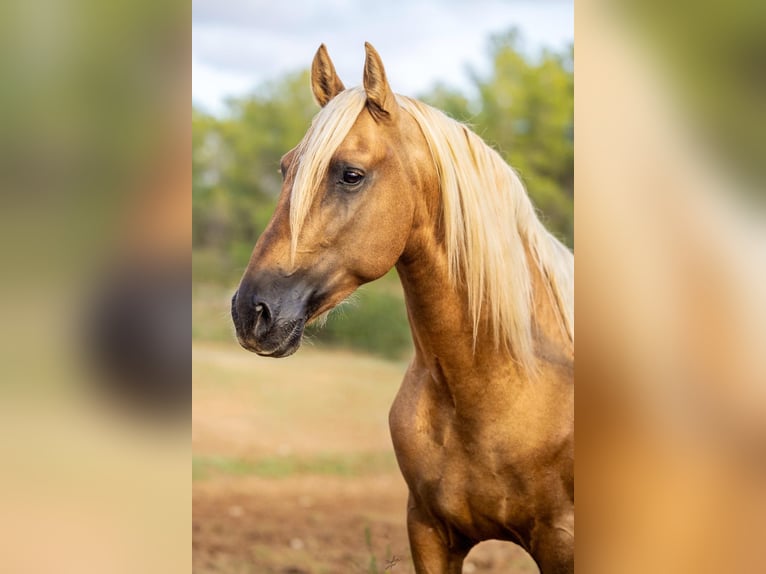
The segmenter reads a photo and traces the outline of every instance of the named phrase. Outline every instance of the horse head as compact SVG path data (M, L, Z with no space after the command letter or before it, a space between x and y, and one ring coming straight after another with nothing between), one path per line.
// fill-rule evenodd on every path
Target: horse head
M345 89L323 45L318 49L312 65L311 84L314 96L321 109L301 142L281 158L283 182L280 198L270 223L258 240L232 302L232 315L239 342L245 348L264 356L283 357L294 353L300 345L305 325L339 304L362 284L377 279L393 267L403 252L411 231L416 202L414 190L436 177L426 142L412 119L400 107L388 83L380 55L367 43L362 88Z

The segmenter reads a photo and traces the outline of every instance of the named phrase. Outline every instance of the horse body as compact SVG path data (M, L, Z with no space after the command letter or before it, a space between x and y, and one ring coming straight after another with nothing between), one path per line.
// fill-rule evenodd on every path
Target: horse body
M466 553L479 541L494 538L514 541L532 554L543 572L569 572L573 567L573 356L563 351L560 332L555 322L539 323L537 347L548 351L541 359L535 383L531 385L522 369L507 357L501 357L488 341L477 340L475 352L463 295L450 286L445 267L432 262L445 260L437 242L432 240L433 257L419 255L412 264L398 263L397 268L403 284L416 352L389 414L391 433L400 468L409 487L408 524L417 572L459 572ZM541 310L549 303L539 297Z
M410 491L407 524L417 573L460 572L464 557L473 545L488 538L511 540L529 551L544 574L573 572L573 322L571 316L571 254L544 231L514 173L477 136L450 119L430 118L431 108L392 94L378 54L368 44L363 87L346 91L322 45L311 68L314 96L323 108L302 143L283 157L284 189L273 218L258 242L232 303L232 314L241 345L265 356L286 357L299 347L304 325L339 303L361 284L376 279L396 265L403 287L416 352L390 411L390 429L398 461ZM452 158L480 184L471 183L461 171L450 172Z

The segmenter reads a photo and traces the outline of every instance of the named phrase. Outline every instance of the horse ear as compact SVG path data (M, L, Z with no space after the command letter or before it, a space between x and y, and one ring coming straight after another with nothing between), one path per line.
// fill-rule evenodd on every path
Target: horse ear
M315 55L312 65L311 72L311 85L314 97L318 104L323 107L333 98L346 88L338 76L324 44L321 44Z
M393 118L397 109L395 96L388 83L382 61L378 53L370 43L365 42L366 59L364 67L363 84L367 97L368 109L376 120L387 120Z

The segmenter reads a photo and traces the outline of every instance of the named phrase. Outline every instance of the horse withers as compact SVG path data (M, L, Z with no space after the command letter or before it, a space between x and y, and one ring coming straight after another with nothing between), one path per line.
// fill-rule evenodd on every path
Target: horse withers
M421 102L392 93L379 54L367 43L362 87L345 89L323 45L319 49L312 64L311 85L320 110L302 141L282 158L283 187L274 215L256 245L231 306L239 344L263 356L286 357L299 348L305 325L340 303L360 285L375 280L395 266L403 286L415 353L389 413L390 429L399 466L409 488L407 525L414 565L417 573L459 573L468 550L484 539L512 540L530 553L544 574L574 571L573 387L574 337L573 298L573 255L542 226L518 177L499 155L466 127Z

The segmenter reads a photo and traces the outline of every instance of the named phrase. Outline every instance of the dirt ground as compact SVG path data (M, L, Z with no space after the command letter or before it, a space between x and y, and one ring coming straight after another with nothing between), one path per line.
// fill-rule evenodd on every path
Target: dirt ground
M397 476L357 478L300 477L275 480L257 478L209 481L194 487L193 502L193 566L196 574L229 573L299 574L391 572L397 574L413 573L404 522L406 493ZM465 561L464 573L526 573L538 572L533 562L522 550L509 543L490 541L477 546Z
M237 466L199 476L193 482L193 571L197 574L298 574L413 573L405 527L406 487L394 463L376 471L359 470L315 473L299 465L276 471L273 476L247 467ZM342 458L391 451L386 420L388 409L405 366L342 352L329 352L307 349L285 361L260 360L232 346L194 344L193 453L197 459L256 460L266 457L295 462L326 452ZM533 573L538 571L528 554L511 543L487 541L474 548L464 564L464 573Z

